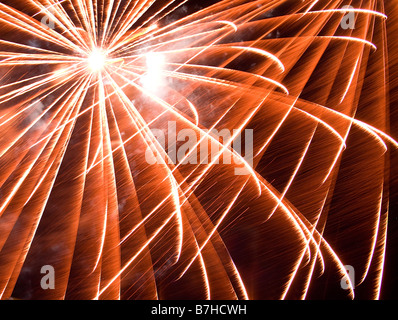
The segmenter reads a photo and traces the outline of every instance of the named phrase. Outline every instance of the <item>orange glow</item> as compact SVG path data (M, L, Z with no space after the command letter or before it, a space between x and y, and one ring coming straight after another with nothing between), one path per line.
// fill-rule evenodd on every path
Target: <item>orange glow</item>
M343 9L341 1L222 0L189 14L184 13L193 0L136 1L42 0L0 1L0 298L41 299L257 299L380 298L386 251L390 196L390 153L398 144L390 132L389 67L386 1L376 0L347 2L353 9ZM166 134L167 148L156 135L155 130L166 132L169 121L176 123L176 131L188 130L197 140L177 164L170 160L170 151L184 143ZM45 265L53 266L57 277L55 290L46 291L40 288L40 273L32 273ZM251 144L244 135L245 129L254 131L253 154L240 154L233 145L238 138L246 146ZM197 156L197 163L185 163L202 145L219 147L214 158ZM355 15L355 28L342 29L340 23L346 13ZM348 289L340 288L340 281L348 277L347 264L355 268L355 281L348 280ZM209 132L224 129L234 133L223 141ZM150 165L144 156L149 149L160 162ZM234 164L222 164L220 160L226 155L235 160ZM244 168L247 175L235 175L237 168Z

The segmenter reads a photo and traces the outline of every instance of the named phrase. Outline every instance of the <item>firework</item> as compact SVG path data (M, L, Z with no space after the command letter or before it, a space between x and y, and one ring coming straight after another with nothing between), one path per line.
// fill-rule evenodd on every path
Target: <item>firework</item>
M224 0L189 14L190 1L56 0L31 0L9 4L0 2L0 290L1 298L52 299L301 299L317 296L377 299L380 295L387 234L389 190L389 149L398 145L389 135L386 21L383 1L334 1ZM53 269L55 284L43 289L43 274ZM217 150L210 155L197 150ZM227 132L223 139L213 132ZM187 146L185 137L195 141Z

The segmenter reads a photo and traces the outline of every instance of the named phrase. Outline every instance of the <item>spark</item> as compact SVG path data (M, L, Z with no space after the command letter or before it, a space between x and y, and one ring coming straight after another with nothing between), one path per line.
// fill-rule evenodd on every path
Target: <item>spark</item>
M387 237L389 168L388 151L390 147L398 148L398 141L389 134L386 35L386 15L371 8L383 8L382 2L374 0L357 8L342 9L334 2L321 0L290 2L275 0L223 0L183 17L178 17L190 3L186 1L136 1L30 0L25 8L20 0L9 6L0 2L0 231L0 297L7 299L14 294L37 299L156 299L200 297L204 299L264 299L313 298L312 285L323 287L326 297L336 293L330 279L348 276L343 264L361 264L355 281L349 283L349 290L337 293L339 297L355 299L357 289L361 296L380 297ZM188 130L198 138L175 163L168 152L184 142L165 146L154 132L165 132L169 121L174 121L176 130ZM57 269L57 288L49 292L30 284L40 283L39 275L25 282L26 271L50 264ZM354 32L346 33L328 25L347 11L366 17ZM196 163L186 163L202 145L219 147L217 153ZM245 137L245 130L253 130L255 141L240 141L253 149L241 154L235 146L236 139ZM365 208L352 220L347 218L353 199L360 196ZM233 132L224 142L211 131L224 129ZM149 164L144 156L150 150L158 162ZM236 167L244 168L247 175L234 174ZM234 164L222 163L223 157L236 160ZM338 78L341 74L348 75L344 82ZM376 106L372 95L380 97ZM262 290L266 282L270 290Z

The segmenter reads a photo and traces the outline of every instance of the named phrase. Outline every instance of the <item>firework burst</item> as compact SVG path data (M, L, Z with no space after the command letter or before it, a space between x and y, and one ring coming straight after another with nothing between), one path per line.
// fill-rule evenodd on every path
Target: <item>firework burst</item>
M204 299L310 299L320 291L325 296L379 298L384 261L388 215L388 149L398 144L386 134L389 128L387 90L386 18L383 1L330 1L224 0L190 14L188 1L62 0L31 0L10 4L0 2L0 292L3 299L13 296L25 299L152 299L179 298ZM173 141L169 128L171 122L175 132L192 132L198 142L176 161L172 156L185 140ZM50 291L41 288L42 266L51 266L55 272L55 286ZM244 146L250 144L243 137L247 129L255 133L250 155L242 156L233 143L239 139ZM196 156L198 148L219 146L215 157L198 157L197 161L183 161ZM210 132L226 130L233 133L228 139L221 139ZM347 264L355 269L355 279L347 275ZM355 28L341 27L353 16ZM166 147L155 132L164 132ZM148 153L159 161L148 163ZM229 164L220 160L229 157L234 158ZM238 168L246 174L235 174Z

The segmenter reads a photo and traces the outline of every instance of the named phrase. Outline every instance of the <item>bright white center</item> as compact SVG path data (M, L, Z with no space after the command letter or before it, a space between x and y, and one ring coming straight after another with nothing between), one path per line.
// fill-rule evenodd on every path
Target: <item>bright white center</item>
M106 60L106 54L100 50L99 49L95 49L91 54L88 59L88 63L89 67L92 72L98 72L102 70L105 66Z
M165 67L166 61L165 56L160 53L149 52L145 55L147 71L145 75L142 76L141 80L143 84L146 89L151 91L156 90L163 84L163 71Z

